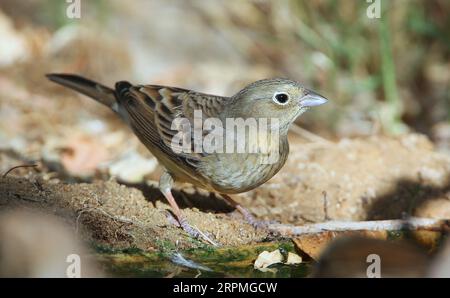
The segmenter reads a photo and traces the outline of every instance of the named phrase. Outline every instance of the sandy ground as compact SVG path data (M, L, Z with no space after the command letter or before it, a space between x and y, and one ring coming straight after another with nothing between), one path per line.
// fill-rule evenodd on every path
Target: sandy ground
M291 153L285 167L271 180L256 190L234 197L261 219L279 221L283 223L301 224L336 219L354 220L400 218L406 214L439 218L450 218L450 193L448 177L450 170L450 159L446 156L433 152L432 144L424 137L417 135L407 135L399 138L377 137L341 141L337 143L304 143L294 136L291 141ZM115 248L135 247L145 250L152 250L174 245L183 248L199 246L199 242L188 237L183 231L169 223L166 214L169 207L156 187L156 181L150 181L146 184L127 185L121 184L112 179L104 181L97 179L90 183L69 183L49 178L46 167L42 166L38 170L30 168L16 169L0 180L0 208L3 212L17 208L38 209L61 217L84 239L95 244ZM187 185L177 186L175 195L190 223L224 246L234 246L268 240L275 237L264 231L256 231L218 197ZM6 153L1 153L2 165L21 164Z
M188 9L165 8L161 3L152 4L159 15L173 16L166 18L148 18L148 10L126 7L118 9L121 21L103 28L88 21L80 26L65 26L57 29L28 18L28 7L19 10L15 2L9 0L11 17L0 11L0 27L6 44L19 46L0 58L0 256L0 276L41 276L43 272L58 272L57 276L65 276L65 257L75 249L87 260L90 254L117 253L116 249L141 253L140 249L159 255L163 252L200 247L205 251L211 251L204 243L191 238L167 219L168 205L156 186L162 168L125 125L108 109L91 100L49 82L44 75L51 72L78 73L112 86L117 80L177 86L229 96L251 81L283 74L316 85L318 91L330 98L329 104L302 115L298 123L316 133L335 140L319 142L292 133L290 137L291 153L285 167L267 183L252 191L234 197L259 219L297 225L334 220L396 219L411 215L450 219L450 125L444 121L426 129L420 130L424 120L434 117L445 120L445 108L439 101L447 95L448 73L438 51L426 61L426 67L416 74L425 85L415 91L416 80L399 84L405 108L405 119L417 129L433 137L434 145L423 135L410 134L394 137L383 136L383 129L390 126L373 106L382 103L377 90L362 91L349 81L361 86L361 81L344 72L315 71L313 76L303 73L308 64L298 64L298 52L309 62L319 60L310 58L307 49L277 46L287 42L284 37L266 44L257 38L248 43L248 30L236 30L242 26L212 26L211 20L202 21ZM177 185L174 194L189 222L230 251L240 246L282 239L263 230L256 230L219 197L188 185ZM197 32L200 39L178 45L173 52L173 41L185 37L187 33ZM225 47L218 31L231 29L228 39L239 47ZM173 19L181 14L184 26L173 26ZM299 46L296 24L291 45ZM267 14L254 11L267 24ZM286 28L274 24L277 32L286 33ZM353 254L353 244L341 250ZM367 60L370 72L376 60ZM260 31L265 38L268 28L264 25ZM21 165L37 165L32 167L10 169ZM143 34L127 34L144 28ZM361 138L345 139L341 137L357 135ZM94 265L92 276L99 276ZM245 11L239 4L238 15ZM290 67L293 61L300 67ZM443 148L447 155L437 152ZM21 22L14 20L22 15Z
M108 109L91 100L48 82L43 74L57 66L59 60L50 64L44 58L41 69L26 64L4 71L0 77L0 174L18 165L37 164L37 168L18 168L0 180L0 211L10 210L14 207L38 209L61 217L85 240L115 248L135 247L150 250L172 245L183 247L194 247L200 244L169 223L166 216L167 204L155 186L162 169L126 126ZM309 142L295 134L290 134L290 156L284 168L267 183L252 191L234 198L262 220L273 220L297 225L334 219L352 220L400 218L409 215L443 218L450 218L450 157L437 152L430 141L422 135L408 134L398 137L376 136L327 142ZM256 231L217 196L182 184L175 191L175 196L190 223L223 245L234 246L273 239L265 231Z

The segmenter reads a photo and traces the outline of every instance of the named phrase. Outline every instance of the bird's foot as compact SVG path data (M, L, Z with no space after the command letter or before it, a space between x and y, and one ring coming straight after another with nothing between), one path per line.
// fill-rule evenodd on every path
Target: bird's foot
M274 221L266 221L258 220L245 208L239 205L235 207L243 216L246 221L256 229L267 230L271 224L274 224L278 222Z
M243 215L244 219L251 225L256 229L267 230L269 230L269 226L272 224L277 223L273 221L262 221L258 220L252 215L250 211L242 206L238 203L230 196L222 193L221 196L232 206Z
M214 246L219 246L216 242L211 239L210 235L201 231L197 228L190 225L184 217L175 218L170 212L167 212L167 217L170 223L176 226L181 228L188 234L193 238L203 240Z

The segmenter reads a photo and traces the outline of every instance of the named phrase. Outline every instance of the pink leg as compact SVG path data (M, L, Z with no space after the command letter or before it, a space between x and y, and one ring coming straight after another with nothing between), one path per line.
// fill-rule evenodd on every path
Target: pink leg
M249 210L245 208L235 201L228 195L224 194L220 194L226 201L240 212L244 217L247 222L251 225L256 228L260 228L264 229L267 228L268 224L267 222L257 220L250 212Z
M169 203L171 208L175 215L180 227L190 235L195 238L199 238L203 236L195 229L189 225L186 219L183 215L172 194L171 191L174 181L172 177L168 172L164 172L160 178L159 184L159 188L162 193ZM204 239L207 240L209 239Z
M182 214L170 190L169 191L163 192L163 194L169 203L172 209L181 228L194 238L198 238L201 236L200 233L193 228L189 225L186 219Z

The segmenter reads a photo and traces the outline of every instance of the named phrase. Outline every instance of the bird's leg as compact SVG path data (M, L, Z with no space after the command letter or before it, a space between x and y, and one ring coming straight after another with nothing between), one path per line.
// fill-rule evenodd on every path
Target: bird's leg
M220 194L226 201L243 215L245 220L251 225L256 228L260 228L264 229L268 227L268 222L262 221L257 220L251 213L250 211L242 206L233 199L228 195L224 194Z
M189 225L186 219L182 214L180 209L175 200L172 194L171 190L174 181L172 177L169 173L165 171L160 178L159 184L159 188L162 193L169 203L172 209L181 228L194 238L198 238L202 235L199 232Z

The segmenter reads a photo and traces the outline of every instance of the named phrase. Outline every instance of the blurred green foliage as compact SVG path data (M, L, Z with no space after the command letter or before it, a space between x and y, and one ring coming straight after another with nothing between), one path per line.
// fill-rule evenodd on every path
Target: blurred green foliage
M450 12L450 1L381 1L381 19L369 19L366 15L366 10L370 4L365 1L303 1L292 0L290 4L293 8L294 15L300 20L297 27L292 30L307 47L303 53L318 51L325 54L331 62L322 80L317 74L317 65L313 65L307 58L302 60L302 64L306 64L311 72L306 74L313 82L318 90L322 90L335 101L337 106L346 109L348 113L339 111L340 115L357 114L371 115L379 121L385 132L396 133L406 131L403 122L423 132L429 133L433 123L449 120L449 88L450 20L448 16ZM442 72L443 80L436 80L434 72ZM447 111L447 113L434 113L433 109Z
M371 134L377 130L386 133L401 133L411 128L430 135L434 124L449 120L450 86L450 17L450 0L401 0L391 1L381 0L381 18L369 18L366 13L370 3L363 1L322 0L318 1L285 0L281 1L228 1L224 3L222 12L231 21L224 21L208 11L210 7L199 6L199 1L190 1L208 19L208 24L220 32L226 32L233 28L233 34L227 36L231 44L246 48L241 51L250 65L263 65L269 67L274 75L290 77L311 85L333 101L328 106L311 112L315 116L300 120L313 127L327 126L325 130L336 132L340 135Z
M119 40L118 29L123 23L132 24L129 32L121 32L120 41L127 44L126 35L138 35L140 39L148 39L147 47L140 52L150 53L153 49L173 44L172 48L159 50L163 53L180 52L184 60L181 64L190 64L192 68L190 79L194 78L204 60L194 58L185 50L186 46L194 41L198 43L196 53L200 56L213 55L215 61L228 63L222 53L207 53L214 42L208 40L206 32L212 32L240 56L235 63L244 63L247 71L264 69L259 77L280 76L296 79L315 89L330 99L330 104L312 111L300 120L307 127L340 136L370 134L375 132L398 133L411 129L431 135L435 124L450 121L450 0L381 0L381 18L369 18L366 12L371 3L361 0L285 0L221 1L217 0L153 1L135 0L129 1L109 0L92 1L82 1L83 18L81 22L90 28L94 24L103 29L104 34ZM65 18L66 1L56 0L36 0L24 1L2 0L0 8L18 18L28 19L54 30L77 21ZM172 32L158 32L159 23L170 22L173 28L184 32L178 36ZM186 33L187 24L198 22L202 30ZM162 64L172 59L163 55L157 58ZM179 10L178 19L171 14L166 13L170 10ZM162 44L156 38L175 39Z
M76 19L71 19L66 17L66 12L68 5L67 1L55 0L46 0L42 2L42 8L38 11L42 12L38 16L41 22L48 24L48 26L56 28L64 26L77 21ZM101 0L89 1L89 2L81 0L81 9L83 15L90 13L95 17L100 24L105 23L107 19L111 12L110 7L107 0Z

